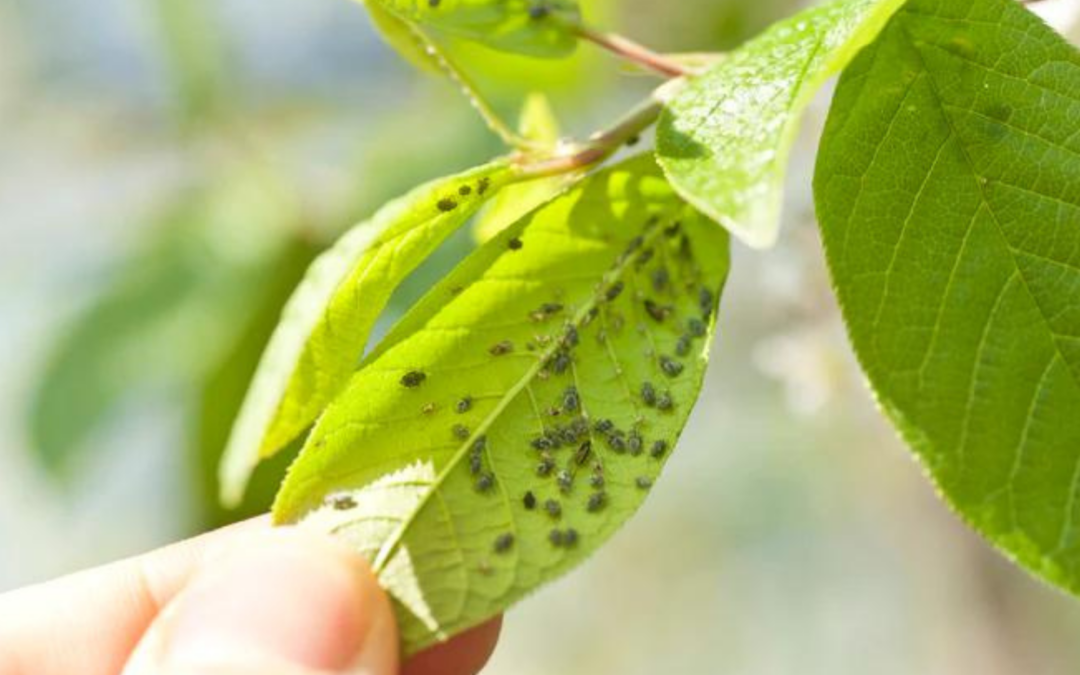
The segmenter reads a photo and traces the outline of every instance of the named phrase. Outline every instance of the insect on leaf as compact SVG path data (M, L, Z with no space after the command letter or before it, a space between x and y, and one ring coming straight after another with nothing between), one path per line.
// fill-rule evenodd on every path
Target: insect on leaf
M876 35L904 0L832 0L774 25L765 33L726 56L676 94L661 117L657 132L657 156L671 183L682 196L726 228L747 245L756 248L769 248L777 238L784 176L789 150L804 110L824 81L841 70Z
M317 424L279 493L273 513L277 523L299 523L334 533L368 557L394 602L405 651L409 653L486 620L545 582L566 572L604 542L640 505L670 453L699 392L728 263L727 235L675 195L651 158L638 158L591 176L490 240L426 296L371 354Z
M238 503L249 475L259 461L274 454L310 426L351 375L362 354L372 328L394 289L407 275L499 189L516 179L514 170L504 162L495 162L457 175L432 181L387 204L368 220L348 231L334 246L315 260L283 311L282 318L267 347L232 432L221 467L223 501L228 505Z
M970 524L1014 560L1045 579L1076 593L1080 588L1080 292L1080 54L1033 15L1011 0L913 0L843 75L827 125L816 172L815 191L827 257L852 342L882 406L927 467L946 499Z
M568 56L576 46L576 38L568 28L566 22L576 20L580 14L576 0L366 0L369 4L378 3L386 10L405 20L442 31L448 34L476 41L494 49L545 58Z

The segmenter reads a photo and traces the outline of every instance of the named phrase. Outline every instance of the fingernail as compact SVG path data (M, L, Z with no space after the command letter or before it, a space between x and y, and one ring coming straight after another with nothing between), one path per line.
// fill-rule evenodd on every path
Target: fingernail
M389 675L396 666L396 630L386 600L363 563L334 544L309 534L280 532L250 544L212 565L212 570L196 580L178 600L164 627L162 661L166 668L180 671L243 667L275 663L324 672L375 675Z

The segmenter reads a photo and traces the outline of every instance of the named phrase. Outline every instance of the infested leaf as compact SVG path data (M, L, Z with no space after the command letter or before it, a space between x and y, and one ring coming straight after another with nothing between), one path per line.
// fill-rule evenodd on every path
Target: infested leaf
M728 270L727 236L675 195L650 158L638 158L591 176L490 240L422 299L371 354L318 421L274 504L274 520L328 530L367 556L393 600L407 654L481 622L585 559L633 513L657 478L697 397L707 360L718 301Z
M883 408L924 463L948 502L975 528L1012 559L1043 578L1074 593L1080 592L1080 413L1080 77L1080 54L1038 19L1011 0L912 0L843 75L826 129L816 171L815 192L827 258L853 345Z
M657 129L657 155L666 175L680 194L752 248L768 248L777 238L784 175L789 151L804 110L824 82L845 67L864 45L869 44L904 0L832 0L774 25L760 36L722 58L701 75L693 78L669 101Z
M442 31L448 34L476 41L492 48L531 56L548 58L567 56L576 47L576 38L568 28L565 22L576 20L580 14L576 0L365 0L369 3L377 2L386 10L403 20Z
M507 163L499 161L423 185L385 206L369 219L350 230L314 262L283 311L282 318L267 347L232 432L221 467L222 499L228 506L239 501L249 474L259 461L274 454L310 426L351 375L364 350L371 329L396 286L500 188L516 179L515 172Z

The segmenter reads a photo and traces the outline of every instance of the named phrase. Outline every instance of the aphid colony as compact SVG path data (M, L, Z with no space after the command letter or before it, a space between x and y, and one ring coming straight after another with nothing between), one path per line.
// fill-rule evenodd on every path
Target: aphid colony
M686 266L693 266L687 242L676 222L660 230L656 217L648 224L645 237L634 238L598 287L588 309L575 312L561 301L546 301L526 312L529 324L545 324L560 319L562 327L553 335L535 335L525 343L527 352L537 352L536 381L546 382L559 375L576 383L560 386L546 416L566 421L556 424L537 411L543 429L528 439L528 451L535 453L533 475L543 481L517 498L524 510L558 523L563 519L566 499L580 504L586 514L600 513L610 502L603 460L615 461L614 456L663 458L670 447L667 439L645 437L641 408L667 414L677 405L669 390L645 379L632 394L638 413L630 428L622 429L611 419L590 420L581 394L577 380L574 356L582 341L579 331L603 316L603 328L597 331L596 341L603 344L610 331L620 331L627 321L621 310L612 309L613 302L677 335L673 354L647 352L661 381L681 377L686 367L680 358L690 355L695 340L706 337L715 295L698 284L696 268L687 275ZM496 492L497 479L490 466L488 435L475 435L466 424L454 423L450 430L453 439L468 443L467 464L475 490L482 494ZM576 546L581 535L572 527L555 527L549 531L548 541L552 547L564 549ZM515 535L509 532L496 535L491 548L496 555L509 552L515 544ZM485 347L492 358L514 353L514 341L507 337ZM408 389L420 387L428 377L422 370L411 370L402 376L399 384ZM465 394L450 406L456 415L467 416L474 408L474 397ZM689 293L697 315L680 320L678 300L686 298ZM645 244L661 232L668 241L659 254ZM635 487L646 491L654 483L649 475L641 475L632 480ZM676 279L667 260L673 249L682 259ZM439 211L449 211L457 205L449 196L438 202ZM520 237L510 238L508 248L515 252L523 247ZM480 195L487 189L487 179L481 179L475 190ZM473 192L471 186L461 186L459 195L466 196ZM645 297L640 286L650 289L657 297ZM638 274L626 279L630 262ZM651 262L657 266L646 274L639 273ZM436 410L433 402L423 407L425 414ZM649 329L639 322L637 332L647 334ZM624 376L615 360L616 375Z

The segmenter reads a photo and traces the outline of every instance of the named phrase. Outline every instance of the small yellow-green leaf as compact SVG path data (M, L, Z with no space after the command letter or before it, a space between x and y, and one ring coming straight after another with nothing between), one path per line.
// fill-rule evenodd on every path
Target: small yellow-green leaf
M630 517L658 478L698 394L712 338L717 304L728 270L728 235L676 196L651 158L638 158L593 175L493 238L429 293L377 347L320 419L287 477L273 509L276 523L299 523L333 533L368 557L393 601L406 654L480 623L582 561Z
M750 246L761 249L772 245L777 238L784 174L790 146L805 108L821 85L845 66L880 30L905 0L832 0L777 24L721 60L674 95L661 118L657 133L657 154L661 165L678 193Z
M495 49L546 58L566 56L576 47L576 38L567 27L566 22L577 20L579 12L576 0L365 0L370 3L378 3L388 11L405 20L484 44Z
M489 203L475 220L473 231L476 240L482 244L553 196L566 186L576 181L580 175L572 173L531 180L511 186L502 191ZM536 144L538 153L551 153L559 141L559 124L546 97L539 93L532 93L526 98L519 123L519 132L523 138Z
M485 201L516 177L509 164L500 161L425 184L384 206L372 218L354 227L314 262L283 311L282 318L267 347L232 432L220 472L224 502L234 505L241 496L248 477L260 460L274 454L310 426L351 375L362 354L371 329L396 286L448 236L476 212Z

